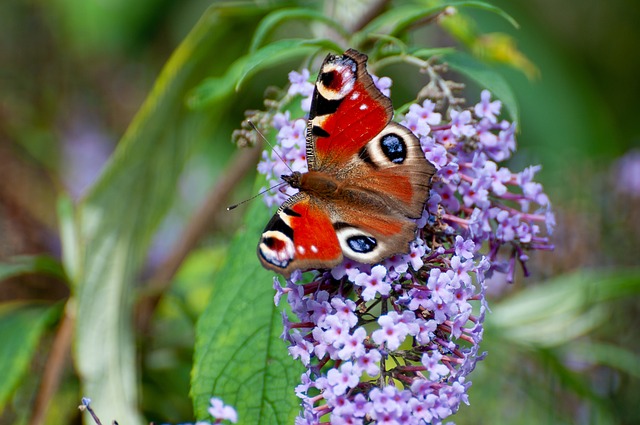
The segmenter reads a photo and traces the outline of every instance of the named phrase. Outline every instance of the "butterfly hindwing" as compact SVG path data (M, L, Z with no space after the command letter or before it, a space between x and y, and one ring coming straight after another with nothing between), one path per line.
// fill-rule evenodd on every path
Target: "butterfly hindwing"
M372 264L395 254L409 252L409 243L413 238L415 230L415 223L384 203L378 196L355 187L346 189L330 202L320 201L302 192L295 195L285 202L267 225L258 246L258 255L264 267L277 271L287 277L296 269L320 268L330 268L339 264L345 256L356 261Z
M258 256L264 267L274 270L288 277L293 270L317 267L331 267L340 263L343 257L341 248L327 209L303 192L300 192L290 198L281 206L265 228L258 246Z
M378 199L372 198L366 199L362 196L365 192L358 191L353 199L359 199L358 203L346 202L344 198L336 201L332 205L334 216L333 226L338 238L344 256L361 263L372 264L379 262L395 254L408 253L410 241L414 239L416 226L414 222L396 211L387 207Z

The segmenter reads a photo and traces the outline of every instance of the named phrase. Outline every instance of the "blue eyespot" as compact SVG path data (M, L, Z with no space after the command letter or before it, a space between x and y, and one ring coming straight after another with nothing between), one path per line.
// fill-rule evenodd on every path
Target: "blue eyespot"
M368 253L374 250L377 246L377 242L375 238L368 236L352 236L347 239L347 243L351 249L355 252L362 253Z
M385 156L392 162L398 164L402 163L406 159L407 153L407 149L405 144L402 138L394 133L390 133L383 136L380 143L381 144L381 148Z

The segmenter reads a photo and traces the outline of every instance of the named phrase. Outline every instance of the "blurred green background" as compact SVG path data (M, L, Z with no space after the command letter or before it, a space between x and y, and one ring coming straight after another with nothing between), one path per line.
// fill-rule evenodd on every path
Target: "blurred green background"
M240 125L245 109L261 109L266 86L284 86L287 72L299 65L291 58L249 79L241 90L212 107L189 108L184 100L205 77L221 76L236 58L246 53L257 23L269 10L287 5L316 3L237 3L235 12L218 16L215 26L207 29L208 45L185 44L161 78L171 86L143 108L144 115L162 117L149 125L141 117L130 126L166 62L209 7L212 1L144 0L140 1L54 0L47 2L9 0L0 2L0 259L49 254L26 273L12 273L5 266L0 274L0 313L35 330L23 347L36 353L17 365L16 383L0 389L0 423L80 423L78 361L72 362L68 344L63 347L52 392L44 396L41 377L64 330L61 309L83 267L60 269L65 220L58 199L65 194L88 205L100 202L100 187L91 189L120 139L131 139L139 132L153 135L144 155L131 156L132 163L154 157L154 142L159 148L169 138L190 140L173 154L186 164L172 170L169 156L153 166L160 185L178 184L170 197L158 198L159 209L147 219L158 226L158 232L143 235L130 273L139 284L134 289L149 299L164 294L153 316L136 336L142 411L149 420L179 422L193 419L189 390L195 322L207 303L213 273L223 261L225 245L243 221L243 212L227 213L223 206L251 195L252 172L239 168L245 175L212 210L207 234L198 236L196 246L184 263L175 257L193 216L224 176L239 170L230 133ZM640 367L638 266L640 258L640 191L621 190L623 178L640 180L640 162L631 167L631 177L620 176L621 157L640 148L640 128L637 123L640 65L640 2L630 0L596 1L491 1L518 20L518 30L496 15L482 11L466 11L479 34L502 33L510 35L517 48L535 68L489 62L508 80L520 105L519 149L510 166L517 171L532 163L544 165L539 176L556 210L558 222L554 253L534 253L530 266L533 276L506 287L496 280L484 347L490 353L472 377L471 404L454 417L458 424L640 423L638 405ZM460 43L454 32L433 26L415 33L412 45L434 47ZM122 187L114 184L108 198L116 210L133 215L145 206L117 200ZM271 35L273 39L305 35L305 22L285 24ZM21 338L17 325L5 319L0 326L2 337ZM46 314L11 316L18 306L28 305L46 309ZM415 87L399 86L394 94L409 100ZM473 104L480 89L471 83L467 96ZM43 398L48 400L45 418L37 418ZM123 149L116 164L125 163L131 152ZM2 356L18 359L20 354L0 350ZM167 276L172 286L153 286ZM154 192L154 187L143 185L135 190ZM115 215L111 227L120 226Z

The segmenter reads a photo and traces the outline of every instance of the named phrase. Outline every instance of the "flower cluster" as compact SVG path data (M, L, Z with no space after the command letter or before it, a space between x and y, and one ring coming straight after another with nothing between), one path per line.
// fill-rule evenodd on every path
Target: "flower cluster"
M515 125L500 118L501 101L492 101L489 91L483 91L480 103L470 110L450 109L446 121L435 103L429 100L411 106L401 122L419 138L426 157L437 168L430 195L409 253L392 257L376 265L361 264L348 259L332 270L318 271L310 282L296 271L282 288L278 278L273 279L277 303L285 295L297 319L293 322L285 313L283 338L290 344L289 353L308 368L295 391L302 401L303 411L295 424L437 424L457 411L461 402L467 403L468 375L483 356L479 349L487 306L485 298L485 275L495 272L506 273L510 281L519 262L526 274L527 251L531 249L552 249L540 226L550 233L554 222L548 199L533 177L540 167L530 167L517 174L498 164L510 157L515 149ZM277 132L277 142L274 148L293 171L306 171L305 118L292 118L288 111L273 114L272 125ZM313 88L307 71L291 73L289 95L301 99L302 109L308 111ZM272 152L264 152L259 168L271 186L278 186L280 175L290 173L285 164ZM281 185L264 197L268 206L279 205L296 191ZM376 85L387 94L392 80L374 78Z

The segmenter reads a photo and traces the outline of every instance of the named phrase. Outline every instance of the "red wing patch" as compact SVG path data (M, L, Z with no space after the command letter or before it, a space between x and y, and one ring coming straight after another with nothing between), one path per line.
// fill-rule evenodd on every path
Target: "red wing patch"
M334 229L329 217L326 212L308 201L302 201L293 205L291 209L297 213L299 217L291 216L291 227L293 230L293 241L296 252L296 260L303 261L311 261L327 263L337 259L340 260L342 256L342 252Z
M380 92L375 86L371 77L366 70L366 55L349 49L344 56L329 55L323 64L317 80L311 107L307 145L307 155L310 170L318 170L338 168L356 154L391 121L393 114L391 100Z
M336 234L327 212L312 202L307 195L300 193L287 201L278 211L264 229L258 248L258 256L264 267L275 271L289 277L293 270L320 267L331 267L337 265L342 259L342 251Z
M329 137L317 137L315 142L317 163L326 168L327 163L336 164L345 163L352 157L385 127L391 117L383 104L372 97L364 88L362 84L358 82L351 93L344 98L336 113L328 116L322 123L322 129L328 133Z

